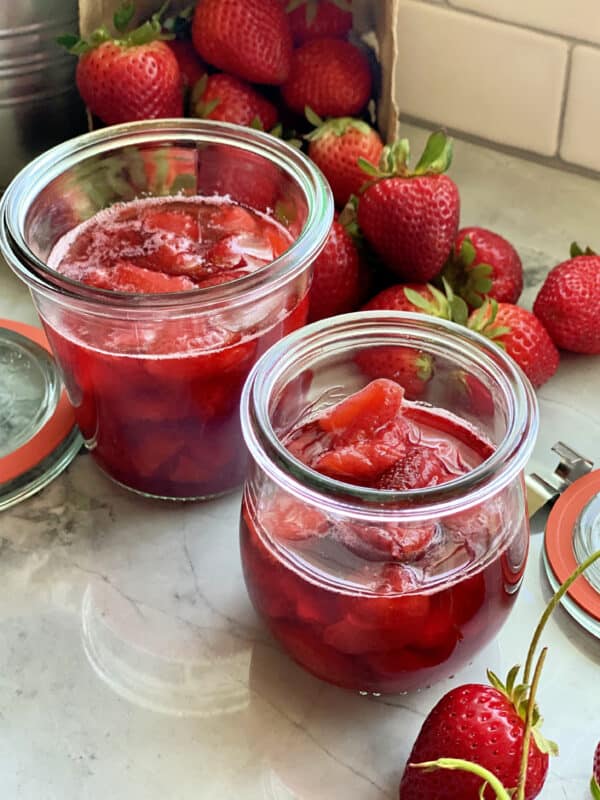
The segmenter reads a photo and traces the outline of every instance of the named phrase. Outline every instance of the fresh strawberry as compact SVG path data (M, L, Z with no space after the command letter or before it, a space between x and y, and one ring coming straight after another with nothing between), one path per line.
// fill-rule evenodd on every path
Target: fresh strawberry
M195 85L192 95L192 111L194 116L254 127L267 131L274 127L277 121L277 112L276 107L248 84L233 76L222 73L204 77Z
M425 392L427 384L433 375L433 360L430 355L414 348L397 345L393 346L387 346L383 345L362 350L355 355L355 362L365 375L372 379L385 378L395 381L403 387L408 400L420 399Z
M549 755L558 753L556 745L543 737L539 729L541 719L535 698L547 648L543 648L533 669L537 647L546 622L574 582L587 569L600 558L600 551L596 551L580 564L555 593L541 616L532 638L523 670L522 683L518 683L520 667L516 666L511 669L504 684L489 670L488 677L491 685L469 684L457 687L444 695L425 720L414 744L400 784L399 800L490 800L495 797L499 800L532 800L540 794L547 776Z
M478 227L470 227L459 230L454 246L454 250L444 270L444 276L457 294L464 298L471 308L479 308L487 295L500 302L516 303L522 291L523 285L523 273L521 260L515 248L505 239L492 231Z
M446 285L446 296L431 284L424 284L408 283L406 284L397 284L384 289L368 301L363 307L364 311L377 310L408 311L415 313L423 313L445 319L451 319L460 323L466 322L466 308L460 298L456 298Z
M467 684L453 689L442 698L426 718L409 757L409 765L431 762L443 755L443 759L467 759L475 762L493 774L506 787L516 787L519 777L524 730L523 714L518 711L512 687L500 685L497 678L489 673L493 685ZM450 777L441 770L429 771L408 766L402 779L399 795L400 800L474 800L494 798L491 785L481 794L482 776L461 772ZM525 799L530 800L538 796L543 786L548 768L548 754L532 740L529 751Z
M279 85L287 79L290 69L292 50L292 39L287 16L279 0L203 0L197 5L192 24L192 41L197 51L204 60L215 67L252 83Z
M334 117L352 116L361 112L367 104L371 96L372 81L369 63L362 51L351 43L337 39L330 38L309 41L294 52L288 78L283 84L281 89L284 102L293 111L303 114L307 106L321 117L329 116Z
M293 39L296 45L300 45L310 40L324 38L336 38L345 39L352 28L352 5L351 0L291 0L287 7Z
M545 326L557 347L574 352L588 354L600 354L600 329L596 315L600 302L600 257L589 248L583 251L574 243L571 249L571 258L555 267L551 270L538 294L533 307L534 313Z
M125 33L134 13L133 4L127 4L115 13L113 23L121 38L113 39L104 26L91 34L89 42L70 35L60 37L58 42L80 57L76 72L76 83L82 98L91 112L103 122L109 125L137 120L183 116L182 76L175 56L167 44L162 40L161 24L157 15L133 31Z
M348 117L336 118L324 122L312 109L307 109L306 113L309 121L317 127L305 137L310 142L308 152L309 156L323 172L331 187L337 206L345 206L351 195L356 195L368 179L364 171L358 164L358 159L362 158L374 165L378 164L383 148L382 140L378 133L365 122Z
M183 83L186 88L192 88L206 73L206 67L203 61L199 57L190 40L184 39L175 39L167 42L178 63Z
M468 321L468 327L488 337L505 350L518 364L536 388L542 385L556 372L559 362L559 354L547 330L536 316L522 307L493 300L487 300L482 306L471 314Z
M379 169L364 161L360 162L365 170L374 180L361 194L358 207L358 222L367 240L389 269L407 281L422 282L430 280L440 272L450 253L457 231L460 205L458 189L452 180L442 173L450 166L452 154L452 142L440 131L430 136L420 161L412 172L408 168L409 145L406 138L389 147L384 148Z
M338 221L334 221L323 250L314 262L314 269L309 298L309 322L356 310L362 298L364 289L364 274L357 248L352 238Z
M372 378L387 378L395 381L404 387L407 398L412 400L421 398L433 373L434 364L432 356L415 348L396 345L382 345L361 350L355 357L355 362L364 373ZM431 284L397 284L381 291L363 306L364 311L384 310L417 312L462 323L467 321L467 308L462 299L454 296L449 286L445 284L446 296Z
M593 763L593 772L590 784L590 790L594 800L600 800L600 742L596 748Z

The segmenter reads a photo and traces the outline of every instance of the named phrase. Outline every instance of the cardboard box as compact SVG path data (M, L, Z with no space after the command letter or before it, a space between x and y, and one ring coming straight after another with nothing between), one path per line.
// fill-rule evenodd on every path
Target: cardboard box
M353 0L355 24L355 28L377 51L381 67L381 83L378 101L377 118L378 126L383 137L389 142L396 138L398 123L398 110L396 100L396 91L395 70L397 48L395 19L399 0ZM79 0L80 14L80 31L82 36L86 36L97 27L110 21L115 10L121 4L121 0ZM136 0L137 18L146 18L160 7L160 0ZM179 8L183 8L189 5L189 0L176 0L169 5L169 13L173 13Z

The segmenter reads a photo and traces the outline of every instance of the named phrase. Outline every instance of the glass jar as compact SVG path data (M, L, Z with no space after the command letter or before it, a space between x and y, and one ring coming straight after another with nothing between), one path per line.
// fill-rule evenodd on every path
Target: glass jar
M523 471L536 437L538 418L536 399L530 383L511 359L483 337L457 325L418 314L378 311L340 316L307 326L271 348L254 367L241 397L242 428L252 461L244 492L241 519L241 554L246 583L253 605L288 653L315 676L342 687L367 693L396 693L421 688L449 676L473 657L500 629L513 605L522 580L528 551L529 530ZM441 440L450 434L487 454L469 471L443 484L403 491L366 488L319 474L294 457L283 444L290 432L378 377L385 377L391 358L429 367L427 379L408 381L403 413L434 428Z
M312 264L325 242L334 213L330 191L319 170L300 152L277 139L257 131L226 124L191 119L142 122L106 128L69 141L45 153L20 172L4 195L0 212L0 248L9 265L28 286L59 365L86 444L98 464L114 481L145 495L174 499L201 499L223 493L243 483L247 460L239 423L239 401L243 384L256 359L281 337L305 324ZM48 266L49 253L62 236L106 207L143 197L202 197L223 196L273 218L290 234L291 246L270 264L228 283L168 294L130 294L91 287L65 277Z

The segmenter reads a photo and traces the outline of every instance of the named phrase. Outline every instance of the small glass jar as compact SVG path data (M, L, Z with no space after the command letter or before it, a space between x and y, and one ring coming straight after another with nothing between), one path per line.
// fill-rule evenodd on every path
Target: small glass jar
M512 607L521 583L528 551L529 530L523 471L537 435L537 402L532 387L515 363L493 344L465 328L423 315L379 311L346 315L307 326L271 348L254 367L241 397L242 429L253 462L245 486L241 518L241 554L246 583L253 605L288 653L314 675L339 686L366 693L397 693L421 688L450 675L467 662L499 631ZM290 432L379 376L362 365L382 365L383 373L391 355L405 363L428 364L428 380L404 380L410 400L404 412L435 426L440 436L459 430L471 443L483 443L487 454L476 467L446 483L427 488L395 491L364 488L319 474L291 455L283 443ZM375 551L363 543L376 542Z
M45 153L20 172L4 195L0 212L0 248L9 265L28 286L54 352L86 444L100 467L119 484L146 495L172 499L201 499L227 492L243 482L247 461L239 423L239 401L243 384L255 360L280 338L306 322L311 266L326 240L334 211L330 191L319 170L300 152L274 137L248 128L200 120L162 120L109 127L69 141ZM49 253L62 236L105 207L143 197L206 197L215 195L231 199L273 218L290 234L291 246L270 264L228 283L168 294L129 294L90 287L60 274L48 266Z

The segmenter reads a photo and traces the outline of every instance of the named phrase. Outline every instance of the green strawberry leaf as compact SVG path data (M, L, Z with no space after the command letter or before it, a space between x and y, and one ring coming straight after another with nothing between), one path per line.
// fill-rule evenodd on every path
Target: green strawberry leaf
M422 175L431 173L438 174L445 172L450 167L452 159L452 140L448 138L443 131L438 131L431 134L427 141L425 148L421 157L414 170L414 175Z
M324 121L312 108L307 105L305 108L305 114L306 118L311 124L317 128L319 128L323 125Z
M596 255L595 251L588 246L585 249L585 250L580 247L577 242L573 242L570 247L570 256L573 258L583 255Z
M288 4L285 9L286 13L289 13L293 11L297 8L301 6L307 0L291 0Z
M454 295L450 301L451 315L451 319L458 324L463 325L467 325L469 313L469 310L467 304L462 297Z
M470 282L470 288L474 291L480 294L486 294L491 290L493 286L493 282L491 278L485 277L477 277Z
M419 293L411 288L405 287L404 289L404 293L407 299L415 306L419 308L427 313L431 313L431 303Z
M125 0L115 12L113 16L113 23L117 32L124 33L134 17L135 11L135 4L129 0Z
M476 256L476 251L473 245L469 236L465 236L461 245L459 257L464 266L467 267L471 266Z
M593 775L590 782L590 791L592 796L594 800L600 800L600 786Z
M264 127L261 119L257 116L255 116L251 121L249 127L256 130L263 131L264 131Z
M378 167L377 167L363 157L359 157L357 162L361 169L368 175L375 177L381 177L381 172Z
M82 55L92 49L89 43L85 40L74 34L64 34L55 38L56 43L67 49L69 53L79 56Z
M520 670L520 666L515 664L510 670L507 676L506 683L506 690L508 695L512 697L513 690L515 683L517 677Z
M191 105L193 106L200 101L207 87L208 75L204 74L194 85L192 89L191 96Z
M489 668L486 672L488 680L492 687L496 689L506 695L506 689L500 678Z
M397 141L390 146L385 146L382 152L380 167L389 176L406 174L410 157L410 145L408 139L404 138Z

